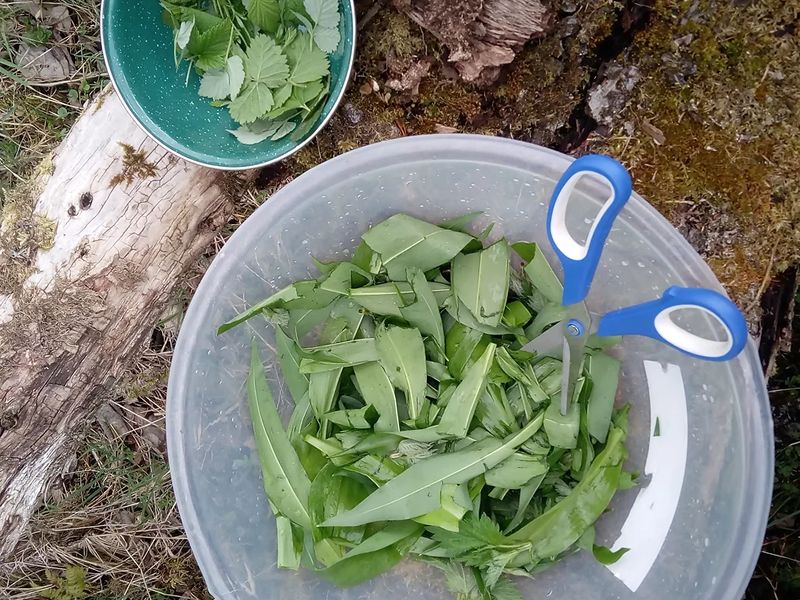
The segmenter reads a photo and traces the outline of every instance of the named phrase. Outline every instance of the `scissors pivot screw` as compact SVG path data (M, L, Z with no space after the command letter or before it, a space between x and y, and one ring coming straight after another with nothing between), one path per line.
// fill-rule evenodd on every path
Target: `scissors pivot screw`
M582 335L584 330L583 325L578 321L572 318L567 324L566 329L568 334L576 337Z

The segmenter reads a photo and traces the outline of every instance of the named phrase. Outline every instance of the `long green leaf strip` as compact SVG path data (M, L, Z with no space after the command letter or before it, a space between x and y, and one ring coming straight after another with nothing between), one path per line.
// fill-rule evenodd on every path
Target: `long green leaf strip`
M586 550L605 565L618 559L626 550L612 552L594 540L594 524L610 507L616 491L633 486L633 476L622 469L626 459L627 409L614 408L620 364L603 349L589 349L567 415L560 414L561 360L520 351L522 346L561 316L561 284L538 247L530 242L484 244L491 227L474 236L467 232L478 215L460 216L438 226L399 213L368 230L350 261L320 262L320 278L294 282L232 317L219 328L220 335L251 319L267 319L275 330L274 357L295 405L285 431L267 381L259 351L254 342L246 388L264 486L276 520L277 565L294 571L304 565L339 587L354 586L387 571L408 555L440 566L458 600L522 600L512 578L533 575L572 550ZM303 57L331 39L339 19L326 0L300 0L303 30L290 43L290 52L253 40L264 56L285 53L286 66L278 59L259 62L256 82L275 96L271 83L311 85L319 72ZM191 47L198 61L215 64L215 37L244 35L235 21L207 19L181 4L180 15L190 15L200 37ZM249 0L247 17L277 34L286 24L280 12L292 2ZM212 68L226 72L227 84L238 83L235 63ZM188 24L176 36L176 44L193 44ZM246 69L243 87L255 85L246 70L251 50L238 56ZM520 272L511 267L511 249L524 261Z
M249 0L242 2L227 0L204 2L197 0L161 0L164 20L173 28L173 47L177 67L183 60L188 62L186 80L188 86L193 70L200 74L198 93L214 106L225 107L240 128L228 131L243 144L255 144L268 140L276 141L290 135L294 141L303 138L317 122L330 88L329 55L341 45L339 0Z

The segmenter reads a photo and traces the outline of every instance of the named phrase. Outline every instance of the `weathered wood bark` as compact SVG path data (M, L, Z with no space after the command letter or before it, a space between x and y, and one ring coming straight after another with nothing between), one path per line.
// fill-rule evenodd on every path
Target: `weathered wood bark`
M0 285L0 561L12 550L50 479L60 471L76 437L76 429L96 409L95 392L133 357L162 310L179 275L206 248L232 208L223 189L226 175L179 160L146 137L125 111L115 93L109 91L89 107L52 157L52 168L31 200L35 218L27 222L50 228L49 248L34 250L23 275L9 288L15 257L0 255L0 271L4 270L5 289ZM0 235L10 239L20 224L5 216Z
M512 62L516 54L528 40L544 36L552 27L554 22L554 11L549 0L465 0L457 2L450 0L393 0L395 6L420 25L435 35L450 51L449 58L464 80L484 85L494 82L498 75L501 66Z

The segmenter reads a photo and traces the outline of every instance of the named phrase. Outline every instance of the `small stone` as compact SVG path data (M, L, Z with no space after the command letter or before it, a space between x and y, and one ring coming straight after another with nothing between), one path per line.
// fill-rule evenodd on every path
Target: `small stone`
M633 135L635 131L635 126L633 122L631 121L626 121L623 125L623 129L628 136L633 136Z
M368 82L364 82L359 88L359 90L362 95L366 96L370 95L373 91L372 85Z
M563 0L561 4L560 9L563 13L570 14L575 13L578 9L578 3L574 0Z
M358 124L363 118L363 111L357 108L351 103L346 103L343 109L344 114L348 121L353 124Z
M612 63L607 69L603 78L590 89L588 97L588 111L598 124L612 128L615 117L619 115L626 105L634 88L642 75L636 66L624 67L617 63Z

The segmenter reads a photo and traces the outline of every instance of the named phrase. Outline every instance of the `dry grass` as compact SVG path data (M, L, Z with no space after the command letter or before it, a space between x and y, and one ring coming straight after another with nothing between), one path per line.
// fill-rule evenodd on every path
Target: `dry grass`
M36 19L25 7L33 3L16 0L0 1L0 201L3 195L3 189L20 180L63 138L85 102L108 82L99 41L99 0L64 0L57 3L46 3L44 7L57 5L68 8L72 25L64 31ZM33 85L23 77L14 61L20 43L45 45L49 48L61 48L71 55L76 70L69 78L42 86Z
M182 529L170 483L168 466L165 460L164 414L166 394L166 377L175 336L167 323L157 329L139 361L109 397L88 431L74 463L63 478L48 493L11 561L0 573L0 597L22 600L41 598L43 590L54 590L64 580L57 577L68 567L82 569L82 593L63 596L64 600L83 598L134 599L178 597L192 599L205 598L205 589Z

